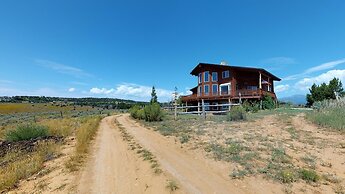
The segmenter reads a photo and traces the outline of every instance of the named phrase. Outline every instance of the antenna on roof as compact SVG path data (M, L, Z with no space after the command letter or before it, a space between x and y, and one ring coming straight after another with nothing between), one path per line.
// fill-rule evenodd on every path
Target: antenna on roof
M227 65L229 64L225 61L221 61L220 65Z

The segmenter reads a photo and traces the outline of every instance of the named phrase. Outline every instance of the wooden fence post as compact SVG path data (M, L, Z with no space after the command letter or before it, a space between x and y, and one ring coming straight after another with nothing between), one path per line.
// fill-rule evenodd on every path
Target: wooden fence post
M204 99L202 99L202 115L204 118L205 119L206 119L206 115L205 108Z
M176 122L177 119L177 104L175 101L174 106L174 118Z
M198 115L200 115L200 102L198 100Z

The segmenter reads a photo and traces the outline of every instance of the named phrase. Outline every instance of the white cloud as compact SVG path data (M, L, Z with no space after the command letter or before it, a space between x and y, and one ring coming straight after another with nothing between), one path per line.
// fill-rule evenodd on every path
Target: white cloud
M335 77L340 79L343 82L341 83L345 83L345 69L343 70L331 70L327 72L314 77L312 77L304 78L297 82L295 85L296 88L303 91L308 91L308 90L314 83L316 84L327 83L332 79Z
M101 95L111 97L121 98L128 99L143 101L148 101L151 97L151 95L152 87L128 83L118 84L115 88L96 88L98 87L91 88L89 92L92 94ZM171 100L173 91L168 90L159 88L156 88L156 92L157 96L160 101L167 101Z
M296 60L292 58L288 57L272 57L274 58L269 58L264 60L263 63L271 65L283 65L296 64Z
M73 88L70 88L69 87L68 92L73 92L77 89Z
M345 59L341 59L339 60L327 62L317 66L310 68L305 71L305 73L310 73L319 71L333 68L337 66L338 65L345 63Z
M59 73L70 75L80 78L81 77L92 77L94 76L90 74L85 72L84 70L74 67L62 64L53 61L38 59L34 61L40 66L51 69Z
M288 84L281 84L283 85L279 85L275 86L275 90L274 91L278 93L288 90L290 87Z
M102 89L98 88L95 87L95 88L90 89L90 93L95 94L109 94L113 92L115 90L113 89L109 89L109 90L105 88L100 88Z
M329 69L333 68L337 66L345 63L345 59L341 59L339 60L338 60L327 62L317 66L315 66L306 70L302 73L291 75L284 78L281 80L287 81L291 80L295 80L301 77L309 74L315 72Z

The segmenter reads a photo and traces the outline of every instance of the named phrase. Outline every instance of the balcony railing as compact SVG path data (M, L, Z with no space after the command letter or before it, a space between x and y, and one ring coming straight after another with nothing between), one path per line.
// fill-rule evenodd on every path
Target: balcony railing
M237 90L233 93L224 92L218 93L208 93L208 95L204 94L200 95L195 94L184 96L182 96L182 100L184 101L188 101L205 98L214 98L216 99L218 97L231 97L229 98L237 97L235 98L244 97L242 98L251 97L258 97L264 95L268 95L274 98L276 97L275 94L276 93L261 90L259 89L255 90L239 89L241 90Z

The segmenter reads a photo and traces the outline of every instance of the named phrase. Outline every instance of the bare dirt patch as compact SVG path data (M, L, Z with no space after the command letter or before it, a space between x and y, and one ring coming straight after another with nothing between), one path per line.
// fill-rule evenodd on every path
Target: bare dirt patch
M78 184L77 191L79 193L169 193L169 191L166 187L167 181L172 178L164 172L158 175L153 172L149 163L140 158L138 154L131 150L127 143L122 138L119 128L115 125L114 120L116 116L112 116L102 120L91 156L90 160L83 170ZM177 193L183 193L183 189L179 189Z

